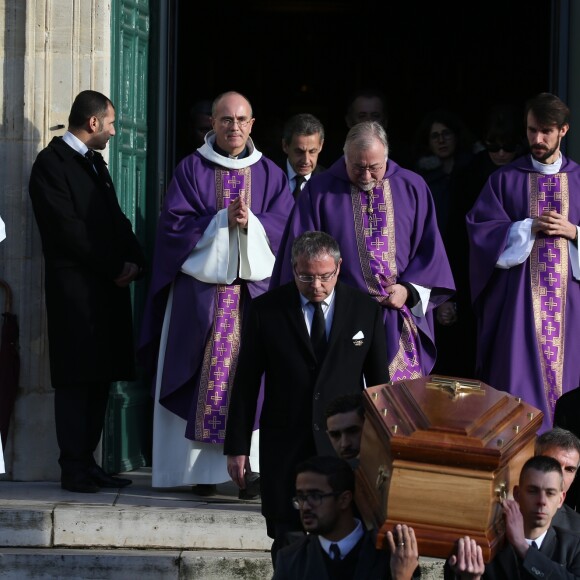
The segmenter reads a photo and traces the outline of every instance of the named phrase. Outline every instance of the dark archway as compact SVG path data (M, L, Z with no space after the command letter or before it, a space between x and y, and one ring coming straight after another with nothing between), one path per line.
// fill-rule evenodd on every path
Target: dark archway
M178 121L175 128L177 159L189 152L186 125L182 121L191 103L200 97L212 98L224 90L235 89L245 93L254 105L256 119L253 138L266 155L279 156L281 125L288 116L297 112L312 112L323 121L327 134L327 151L321 160L326 166L335 160L329 157L340 151L346 131L344 115L347 96L358 87L378 86L387 95L389 114L389 134L394 145L393 157L405 159L416 128L425 112L438 107L452 108L460 115L477 135L487 109L499 101L520 105L533 94L549 89L550 63L551 3L544 0L491 0L487 2L400 2L301 0L290 1L252 0L243 3L215 2L202 4L181 0L178 7L177 32L176 108Z

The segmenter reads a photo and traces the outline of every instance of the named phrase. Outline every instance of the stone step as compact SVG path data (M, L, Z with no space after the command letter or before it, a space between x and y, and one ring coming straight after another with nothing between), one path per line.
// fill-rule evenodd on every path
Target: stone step
M0 548L0 579L5 580L40 579L45 580L105 580L241 580L271 580L273 572L269 552L263 552L206 550L192 551L166 550L118 550L64 549Z
M188 487L168 490L151 489L149 474L145 472L127 474L135 480L132 486L117 490L103 490L96 494L76 494L61 490L58 483L0 481L0 579L38 578L45 580L66 578L93 579L178 579L261 580L272 576L270 552L271 539L267 537L259 501L239 501L233 484L218 485L218 495L208 498L196 497ZM442 561L422 557L423 580L437 580L442 577Z
M98 506L88 505L36 505L23 503L0 507L0 546L6 547L83 548L188 549L237 550L269 550L272 542L266 535L263 518L259 513L240 510L209 507L190 510L174 508Z
M39 579L46 580L106 580L268 580L272 578L273 571L269 552L228 550L182 550L74 549L0 548L0 579L5 580ZM422 580L443 580L443 561L430 558L421 558Z

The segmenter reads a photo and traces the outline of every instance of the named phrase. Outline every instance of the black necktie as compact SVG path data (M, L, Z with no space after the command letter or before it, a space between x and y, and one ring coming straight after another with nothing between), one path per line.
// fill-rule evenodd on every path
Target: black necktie
M538 549L539 549L537 543L534 541L531 542L531 547Z
M323 360L325 353L327 341L326 340L326 327L324 313L322 307L322 302L311 302L314 308L314 314L312 322L311 335L311 342L319 364Z
M339 548L337 544L333 542L330 546L329 554L331 559L336 561L340 560L341 553Z
M295 200L301 191L301 188L302 184L306 181L305 177L300 175L296 175L295 180L295 187L293 191L293 198L294 196Z

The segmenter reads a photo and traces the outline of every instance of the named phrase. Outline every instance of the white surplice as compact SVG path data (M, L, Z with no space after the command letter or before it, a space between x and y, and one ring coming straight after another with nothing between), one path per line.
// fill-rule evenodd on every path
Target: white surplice
M168 410L158 402L173 299L173 288L171 288L166 308L162 330L156 379L153 430L153 456L152 487L176 487L197 484L214 484L229 481L226 458L223 454L223 445L197 442L185 438L186 421ZM238 277L247 280L261 280L270 277L275 259L269 248L266 232L256 216L248 209L248 229L228 228L227 208L218 212L193 251L184 263L182 272L208 283L230 284ZM259 459L258 455L259 431L253 431L250 458L252 472L259 472Z

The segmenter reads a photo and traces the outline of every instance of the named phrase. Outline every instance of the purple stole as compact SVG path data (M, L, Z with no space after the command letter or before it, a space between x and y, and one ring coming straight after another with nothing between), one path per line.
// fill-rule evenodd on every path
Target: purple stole
M204 352L197 403L195 435L195 440L201 442L223 444L229 403L229 385L233 383L239 353L241 321L241 283L228 284L216 284L214 316L211 332ZM227 207L237 197L244 196L248 207L251 203L250 191L251 177L250 168L237 170L216 169L216 206L218 211Z
M386 287L397 283L396 246L393 205L389 179L378 182L373 190L368 192L362 191L355 187L350 187L359 257L369 295L373 296L381 303L386 296ZM417 328L407 307L403 307L397 311L402 320L402 330L396 355L389 363L389 375L391 381L418 378L422 376L417 347L418 335Z
M561 396L564 361L565 316L568 275L568 240L561 237L547 236L540 231L536 236L530 258L531 287L534 322L544 391L548 408L551 413L550 422L552 422L556 400ZM534 218L540 216L544 211L555 210L567 219L569 208L569 194L567 174L563 173L552 175L534 173L530 174L530 216Z

